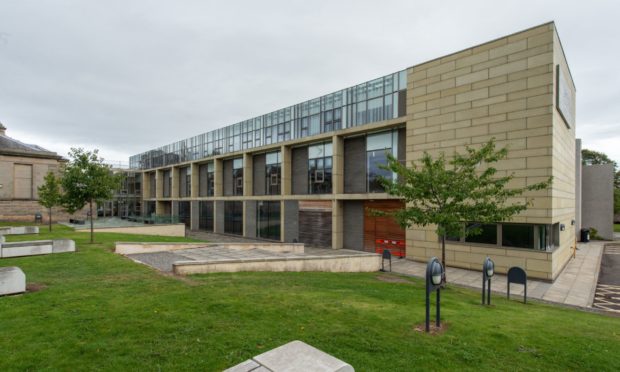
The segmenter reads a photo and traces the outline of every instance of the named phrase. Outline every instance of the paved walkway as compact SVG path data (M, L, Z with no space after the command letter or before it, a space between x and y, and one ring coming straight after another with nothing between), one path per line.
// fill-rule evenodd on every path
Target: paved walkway
M528 280L528 298L540 299L546 301L581 307L592 307L597 281L600 262L605 242L592 241L586 244L578 244L576 258L571 260L553 284L538 280ZM448 267L446 273L448 282L478 289L482 288L482 274L478 271ZM403 259L401 260L393 260L393 272L411 276L424 277L427 264ZM507 280L505 275L497 274L492 278L492 290L506 295ZM523 286L514 284L511 287L511 297L523 296Z

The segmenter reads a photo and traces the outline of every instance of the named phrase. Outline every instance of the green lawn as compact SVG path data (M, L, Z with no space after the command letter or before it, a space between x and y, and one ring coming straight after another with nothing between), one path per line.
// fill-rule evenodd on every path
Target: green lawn
M614 232L620 232L620 224L614 224Z
M179 278L163 275L111 252L114 241L175 240L179 239L103 233L96 234L97 245L88 245L88 233L76 233L63 226L56 226L52 236L74 238L80 252L45 256L0 260L0 266L19 265L26 273L28 282L44 286L39 292L0 298L0 370L221 370L267 350L296 339L304 341L348 362L360 371L463 370L620 370L620 318L534 303L523 304L494 295L492 307L481 307L479 293L452 286L442 293L442 316L449 327L445 333L432 336L414 330L414 326L424 322L424 292L423 281L378 273L343 274L331 273L254 273L216 274ZM42 229L41 239L51 236ZM22 236L18 240L33 239Z

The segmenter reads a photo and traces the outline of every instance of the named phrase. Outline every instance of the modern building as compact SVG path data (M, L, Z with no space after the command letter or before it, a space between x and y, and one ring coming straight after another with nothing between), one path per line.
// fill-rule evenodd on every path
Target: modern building
M48 219L48 214L45 208L38 204L38 187L43 184L45 175L49 172L59 172L60 168L67 161L55 153L33 144L27 144L6 135L6 127L0 123L0 220L16 220L33 221L35 213L41 213L44 220ZM64 212L59 208L55 208L53 215L54 220L68 219L69 215Z
M554 177L551 189L529 193L520 200L532 199L531 207L512 220L484 226L482 235L450 243L447 247L447 265L478 269L487 255L493 258L500 273L511 266L525 267L530 277L554 280L568 261L575 243L575 88L554 23L547 23L433 60L351 87L130 157L130 167L142 172L142 213L178 217L193 229L287 242L298 241L315 246L373 251L387 240L392 247L401 248L408 258L421 261L440 254L439 241L432 226L402 229L389 218L369 215L368 208L387 210L403 207L403 201L385 194L377 180L378 175L393 177L378 166L386 162L386 152L406 162L418 160L425 150L431 154L462 152L467 145L475 146L495 138L499 146L509 146L509 157L497 165L501 174L514 173L513 186L523 186Z

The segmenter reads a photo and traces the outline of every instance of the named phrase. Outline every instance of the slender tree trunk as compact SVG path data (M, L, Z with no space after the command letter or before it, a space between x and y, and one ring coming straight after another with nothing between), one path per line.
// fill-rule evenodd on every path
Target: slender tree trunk
M446 283L446 276L445 272L446 268L445 251L445 246L446 234L445 232L442 236L442 262L441 262L444 268L444 273L442 279L443 284L445 285Z
M94 243L94 235L93 216L93 205L92 200L89 201L90 207L90 242L91 244Z
M48 215L49 222L48 220L49 224L49 230L51 233L52 229L52 209L50 206L49 211L49 217Z

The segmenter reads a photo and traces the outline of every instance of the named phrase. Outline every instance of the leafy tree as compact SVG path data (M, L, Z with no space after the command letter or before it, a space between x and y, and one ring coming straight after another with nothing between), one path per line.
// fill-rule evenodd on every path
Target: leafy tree
M58 177L52 172L48 172L44 179L44 183L38 187L39 202L43 207L48 208L49 224L49 231L52 232L52 209L53 207L61 205L62 201L62 195L60 185L60 181Z
M73 213L88 204L90 213L90 242L94 243L93 212L93 202L101 201L112 198L114 189L115 191L120 185L120 178L112 173L111 166L107 165L103 163L104 159L98 156L98 150L89 151L79 148L72 148L69 154L71 159L69 163L66 167L62 179L62 186L64 191L63 204L66 210Z
M614 191L614 214L619 214L620 212L620 188L615 188Z
M402 227L436 225L436 232L441 239L442 262L445 266L445 242L447 236L468 236L482 233L480 224L510 220L516 214L526 210L532 201L507 203L510 198L517 197L527 191L547 189L552 179L522 188L507 188L507 184L513 179L514 175L498 176L496 168L489 166L507 157L507 148L495 150L495 142L491 140L479 149L468 147L465 156L455 153L453 158L447 161L444 152L435 160L426 151L417 165L414 161L409 168L390 155L386 168L398 175L398 180L382 178L381 183L389 194L401 197L407 203L404 208L396 211L379 213L392 215ZM463 225L467 222L477 222L465 228Z

